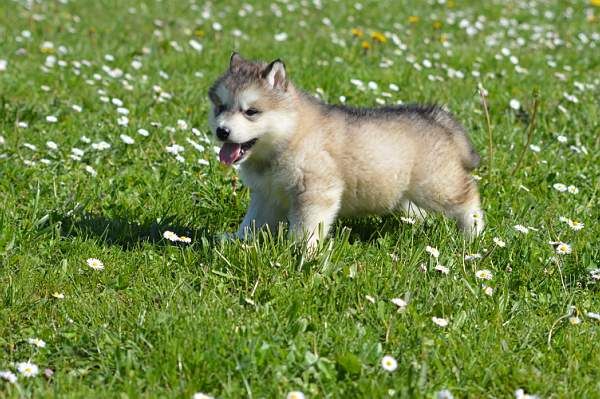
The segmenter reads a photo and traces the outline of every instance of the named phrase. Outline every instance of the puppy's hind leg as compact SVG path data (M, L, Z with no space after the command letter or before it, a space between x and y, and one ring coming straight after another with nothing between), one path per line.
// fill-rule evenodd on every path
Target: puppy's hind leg
M480 234L484 227L483 211L481 209L479 195L477 187L470 175L462 167L458 166L453 168L447 168L443 174L438 175L436 179L431 179L424 184L420 186L411 194L417 201L421 205L433 210L442 212L448 217L455 219L466 238L472 239Z

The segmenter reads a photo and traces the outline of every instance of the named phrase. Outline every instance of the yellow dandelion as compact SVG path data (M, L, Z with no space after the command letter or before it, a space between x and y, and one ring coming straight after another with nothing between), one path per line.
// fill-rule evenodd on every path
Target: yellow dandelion
M370 49L371 48L371 44L367 41L363 41L361 44L361 47L366 50Z
M421 17L412 15L408 17L408 22L412 24L416 24L417 23L420 21L420 18Z
M434 21L432 25L433 27L433 29L437 30L441 29L443 25L441 21L437 20L435 21Z
M387 42L387 39L383 33L375 31L376 32L372 32L371 37L375 42L383 43Z
M362 37L364 35L364 31L360 28L352 28L351 30L351 34L356 37Z
M198 29L194 31L194 35L197 37L201 38L205 36L205 32L203 30L199 29Z
M450 8L454 8L455 6L455 2L453 0L449 0L447 3L447 7Z
M590 4L593 6L600 7L600 0L590 0Z

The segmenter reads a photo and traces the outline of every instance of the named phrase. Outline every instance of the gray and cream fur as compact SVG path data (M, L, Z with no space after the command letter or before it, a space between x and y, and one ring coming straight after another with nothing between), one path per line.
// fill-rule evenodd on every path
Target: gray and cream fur
M484 227L478 189L469 172L479 164L479 157L473 147L464 128L445 110L436 106L404 105L375 108L357 108L326 104L298 89L288 80L284 64L278 60L269 63L249 61L234 53L231 58L229 69L214 83L209 92L212 108L208 118L211 129L222 143L221 161L227 164L239 164L241 178L251 191L250 205L236 236L246 238L256 229L267 227L273 231L283 222L289 222L289 232L292 237L306 240L311 248L328 230L337 217L389 213L402 210L414 217L421 217L427 211L441 212L454 219L467 237L477 236Z

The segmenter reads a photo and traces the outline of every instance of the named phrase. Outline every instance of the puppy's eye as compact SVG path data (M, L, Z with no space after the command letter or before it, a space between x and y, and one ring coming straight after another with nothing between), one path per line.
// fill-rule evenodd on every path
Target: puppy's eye
M261 112L254 108L250 108L246 110L245 109L244 114L247 116L252 116L256 115L260 113Z
M225 105L220 104L216 104L218 105L215 105L215 114L218 115L225 111L226 109Z

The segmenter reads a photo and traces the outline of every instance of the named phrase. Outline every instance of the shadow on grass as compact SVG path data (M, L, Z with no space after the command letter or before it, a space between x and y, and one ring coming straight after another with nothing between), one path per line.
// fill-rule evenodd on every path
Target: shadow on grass
M164 231L170 231L180 236L186 236L191 238L193 242L201 242L205 245L215 245L219 240L215 231L208 227L192 228L178 221L176 216L170 216L158 219L149 218L140 222L129 216L107 217L103 215L85 212L73 214L75 215L58 217L54 220L61 224L61 236L66 237L77 237L87 239L97 239L107 244L120 246L123 250L131 250L144 243L162 246L167 245L173 246L173 242L167 240L163 237ZM337 221L334 230L350 228L349 243L359 242L372 243L388 234L393 234L405 227L395 215L380 217L366 217L342 219Z
M207 228L191 228L184 226L177 222L176 217L167 217L163 219L138 222L130 218L115 217L109 218L101 215L86 213L80 213L71 217L64 216L60 221L62 236L67 237L78 237L88 239L95 238L110 245L116 245L125 250L131 250L144 243L148 243L159 246L174 245L163 237L164 231L170 231L180 236L186 236L191 238L192 242L205 241L204 237L211 236ZM211 237L208 241L209 245L214 243L215 239Z
M401 230L406 228L396 215L387 215L380 217L366 217L342 219L336 223L336 229L346 228L350 228L349 243L359 242L372 243L385 236L388 234L394 234Z

